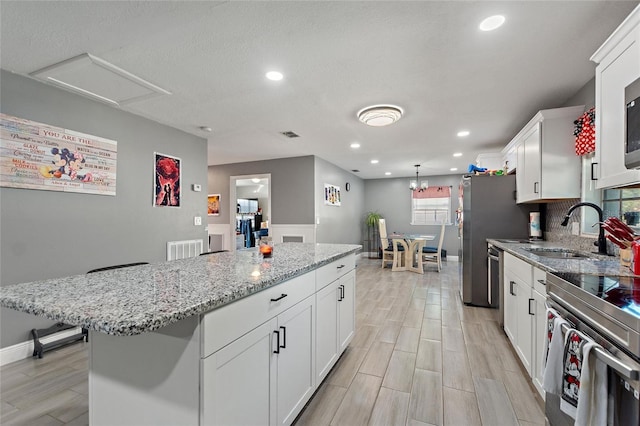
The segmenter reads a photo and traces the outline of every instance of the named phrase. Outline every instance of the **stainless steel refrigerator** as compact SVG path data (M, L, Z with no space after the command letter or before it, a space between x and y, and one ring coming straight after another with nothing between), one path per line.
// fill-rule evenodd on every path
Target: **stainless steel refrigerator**
M529 235L529 213L533 211L540 211L539 204L516 204L515 192L516 188L516 176L512 174L504 176L470 175L463 177L461 184L462 197L460 201L462 205L461 230L461 275L461 294L463 302L471 305L498 308L498 300L494 297L491 305L488 300L488 267L487 238L506 239L527 239ZM498 291L502 289L498 288L493 290Z

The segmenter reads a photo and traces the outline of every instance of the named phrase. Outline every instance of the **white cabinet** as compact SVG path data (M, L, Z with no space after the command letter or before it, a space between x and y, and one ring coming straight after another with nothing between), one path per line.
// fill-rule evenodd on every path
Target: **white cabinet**
M512 344L520 360L532 379L535 387L543 398L541 360L546 332L545 314L546 310L545 303L546 295L545 280L546 276L545 272L510 254L504 253L504 329Z
M311 296L256 328L208 357L202 360L202 391L203 425L291 424L315 390L315 378L313 372L314 335L315 297Z
M276 342L273 332L278 326L275 318L260 326L201 361L202 365L202 425L243 425L276 424L275 400L276 396L276 381L271 379L276 377L277 366L273 359Z
M575 155L573 131L573 121L584 112L584 105L574 107L560 108L539 111L508 145L516 147L517 157L517 168L516 179L518 203L551 201L559 199L580 197L580 183L581 164L580 157Z
M316 324L316 377L318 384L323 380L352 339L355 331L355 269L355 259L346 258L316 270L316 280L319 290L316 294L317 317Z
M276 377L277 385L277 425L291 425L315 390L314 355L315 297L311 296L278 316L278 325L275 344L277 345L276 351L277 373Z
M625 140L625 87L635 80L640 77L640 9L636 8L620 26L606 41L590 59L597 63L596 72L596 144L597 188L608 188L640 183L640 170L627 170L624 164Z

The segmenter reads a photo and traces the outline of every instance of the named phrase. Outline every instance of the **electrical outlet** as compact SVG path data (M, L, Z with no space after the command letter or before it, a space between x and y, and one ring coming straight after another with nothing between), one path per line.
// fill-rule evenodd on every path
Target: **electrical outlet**
M195 218L194 216L194 224L195 226L199 226L202 225L202 218L200 216L196 216Z
M193 191L196 192L200 192L201 190L201 185L199 184L193 184Z

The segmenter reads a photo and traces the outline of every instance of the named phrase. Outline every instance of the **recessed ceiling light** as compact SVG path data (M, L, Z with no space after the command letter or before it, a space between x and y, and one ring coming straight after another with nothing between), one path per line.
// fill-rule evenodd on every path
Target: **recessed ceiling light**
M279 81L283 79L283 74L277 71L271 71L266 73L266 78L273 81Z
M352 143L351 145L350 143L350 147L354 149L360 148L361 145L358 143Z
M379 160L375 159L373 160L371 160L371 164L378 164L379 162Z
M207 126L200 126L199 129L204 132L212 132L212 128Z
M260 183L260 179L258 178L253 178L250 180L254 183Z
M450 168L450 171L456 171L459 169L455 168Z
M393 174L390 172L385 172L385 176L386 174L387 176Z
M458 137L465 137L469 135L470 133L469 131L465 130L461 131L460 130L457 134Z
M491 31L496 29L503 25L505 21L505 17L502 15L495 15L489 17L485 19L480 23L479 28L482 31Z
M459 157L463 155L464 154L457 152L459 153L454 153L453 156L455 157Z
M385 126L392 124L399 120L403 114L403 110L399 107L391 105L375 105L364 108L357 113L357 117L361 122L370 126L378 127Z

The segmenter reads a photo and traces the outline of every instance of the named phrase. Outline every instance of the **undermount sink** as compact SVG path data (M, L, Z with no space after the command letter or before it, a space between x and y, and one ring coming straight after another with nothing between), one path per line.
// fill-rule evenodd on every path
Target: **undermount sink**
M556 248L544 248L535 247L524 249L537 256L553 258L564 259L580 259L589 258L589 256L576 251L566 249Z

